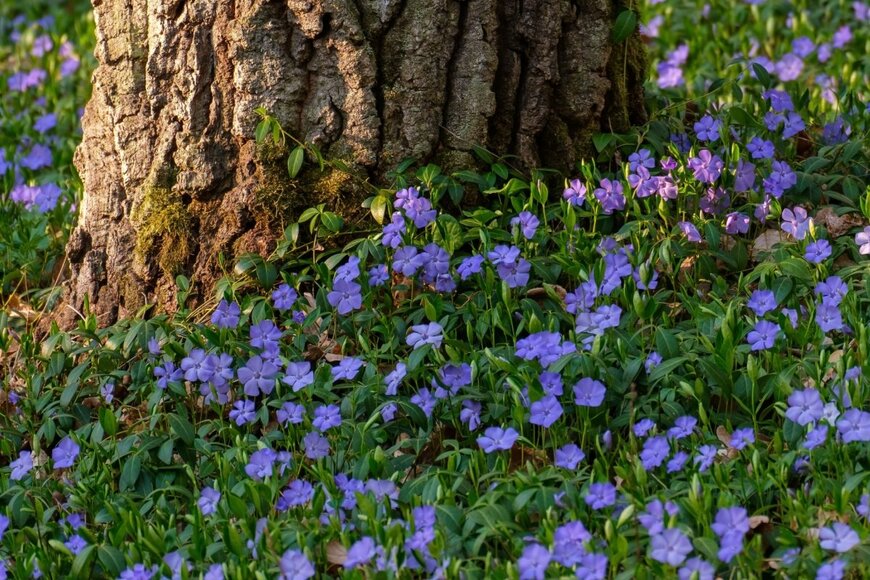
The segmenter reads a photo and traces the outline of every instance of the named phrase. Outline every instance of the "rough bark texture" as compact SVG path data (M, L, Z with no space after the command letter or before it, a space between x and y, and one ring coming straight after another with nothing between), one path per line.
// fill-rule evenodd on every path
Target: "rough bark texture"
M104 324L152 302L170 312L174 307L174 275L185 272L206 289L214 279L219 252L229 257L248 251L269 252L278 226L303 208L323 201L340 210L358 206L360 198L350 179L339 173L307 170L296 180L287 180L279 152L256 146L253 137L258 105L270 110L291 134L320 148L328 158L341 158L376 179L407 157L439 163L450 169L473 164L470 149L476 145L517 156L524 165L567 169L590 148L590 135L603 129L619 131L644 120L642 90L645 62L637 35L615 47L611 40L612 22L623 4L616 0L94 0L98 38L93 97L84 114L84 138L75 159L86 189L78 223L67 248L72 272L66 302L79 309L86 297Z

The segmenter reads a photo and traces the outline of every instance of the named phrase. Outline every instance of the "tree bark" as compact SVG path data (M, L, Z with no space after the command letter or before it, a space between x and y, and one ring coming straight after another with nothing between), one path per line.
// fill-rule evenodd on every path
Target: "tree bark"
M322 202L341 212L357 207L362 198L349 179L338 172L305 170L296 181L288 179L275 152L255 144L256 107L265 106L293 136L317 146L328 158L339 158L376 180L407 157L453 169L471 166L473 145L516 156L523 165L568 169L590 149L591 135L602 130L626 131L631 124L644 122L642 86L645 73L643 50L636 32L625 44L613 45L611 31L621 0L93 0L98 34L93 95L84 115L84 137L75 157L85 190L79 221L66 249L72 273L64 300L78 310L86 299L103 324L132 313L148 302L171 312L175 307L174 275L185 272L204 290L216 280L218 254L231 258L247 251L270 252L280 225L306 207Z

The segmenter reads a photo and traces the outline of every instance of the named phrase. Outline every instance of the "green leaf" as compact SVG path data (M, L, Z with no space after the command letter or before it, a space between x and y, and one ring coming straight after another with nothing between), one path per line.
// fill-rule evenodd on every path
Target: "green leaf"
M122 470L119 482L119 491L123 492L133 487L138 479L141 469L142 461L140 455L133 455L127 459Z
M290 154L288 158L288 172L291 179L296 177L300 171L304 161L305 149L301 146L296 146Z
M343 220L339 216L332 212L326 211L321 214L321 220L324 227L330 232L337 233L342 230Z
M91 561L93 560L97 546L93 545L89 545L76 555L72 565L71 576L77 578L83 577L91 574L86 574L86 570Z
M98 557L101 564L112 577L117 577L126 567L123 553L119 549L112 546L107 546L105 545L98 548Z
M161 446L158 452L158 457L163 463L168 465L172 462L172 458L174 449L174 441L172 438L168 438Z
M615 136L611 133L600 133L593 135L592 139L595 147L598 152L602 152L608 148L615 140Z
M390 201L385 195L378 195L373 198L370 208L370 211L375 220L379 223L383 223Z
M194 427L187 418L176 414L169 414L167 417L172 431L188 445L193 445L195 436Z
M620 43L629 37L637 28L637 24L638 22L636 13L631 10L625 10L617 16L614 26L612 38L614 43Z
M769 73L765 67L757 63L753 63L752 67L756 77L766 89L771 86L771 78Z
M255 130L255 139L257 143L262 143L265 139L267 135L271 132L271 127L272 121L268 118L264 118L257 126Z

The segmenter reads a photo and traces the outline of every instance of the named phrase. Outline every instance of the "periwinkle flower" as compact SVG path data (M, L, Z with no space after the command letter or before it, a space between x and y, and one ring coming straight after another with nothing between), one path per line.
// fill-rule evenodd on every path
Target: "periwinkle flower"
M749 332L747 336L747 341L750 345L750 350L754 351L769 349L773 347L777 337L781 331L778 324L764 320L760 320L755 326L754 329Z
M480 255L473 255L464 259L457 268L457 272L462 280L466 280L471 276L480 272L485 258Z
M775 64L775 73L781 82L786 82L796 80L800 75L803 69L804 64L802 59L793 53L787 53Z
M575 404L579 406L592 407L598 407L603 403L606 392L606 388L604 384L599 381L589 378L583 378L574 385L573 390L575 397Z
M285 402L282 406L276 413L276 419L280 424L285 426L289 424L299 424L304 421L305 413L305 409L303 405L290 402Z
M374 266L368 270L368 281L370 286L375 287L383 285L390 279L389 272L385 264L381 264Z
M698 449L696 454L693 460L695 465L698 466L698 470L703 473L709 469L715 460L717 453L717 449L712 445L701 445Z
M399 248L396 251L393 258L392 269L396 272L408 277L414 276L423 264L422 259L418 254L418 248L406 245Z
M690 456L684 451L677 451L673 456L668 462L666 468L668 473L676 473L682 471L688 460Z
M537 401L531 404L530 411L531 413L529 421L532 424L548 428L562 416L563 409L557 398L552 395L548 395Z
M252 397L258 396L259 394L268 395L273 391L275 384L275 378L279 369L272 361L264 360L260 355L253 355L237 372L238 378L244 387L245 394Z
M460 421L466 424L470 431L474 431L480 424L480 415L482 407L481 403L469 400L465 400L462 404L462 409L460 412Z
M307 434L303 439L303 443L306 457L315 460L328 456L330 452L330 447L328 439L314 431Z
M520 580L543 580L546 576L546 572L551 560L551 556L548 550L539 544L531 544L526 546L517 562Z
M840 419L836 421L837 430L844 443L857 442L870 442L870 413L855 408L845 411Z
M72 467L80 451L79 445L68 436L62 439L52 451L52 458L55 469L62 469Z
M71 551L73 555L77 555L85 549L88 545L85 539L78 534L74 534L68 538L69 539L64 542L64 546Z
M298 298L298 292L289 285L283 282L272 294L273 305L276 310L283 311L291 309Z
M556 449L554 456L554 466L574 471L580 462L585 458L585 454L575 443L570 443Z
M519 436L518 432L512 428L489 427L485 431L483 436L478 437L477 441L482 450L488 454L495 451L511 449Z
M218 504L221 498L221 493L212 487L204 487L201 492L199 500L197 502L203 516L208 516L216 512Z
M347 570L368 565L374 558L376 554L376 545L373 538L366 536L351 545L347 552L347 556L344 565Z
M782 230L791 235L797 240L801 240L805 238L811 224L811 220L808 216L806 210L800 207L795 207L793 210L788 208L783 210L782 215L783 222L781 226Z
M252 347L265 351L274 351L278 349L282 333L276 324L271 319L266 319L250 327L250 343Z
M697 157L693 157L688 160L688 166L692 169L695 179L703 183L712 184L718 179L724 167L723 160L706 149L703 149L699 152Z
M741 428L734 430L731 436L731 445L734 449L741 450L755 442L755 434L753 429L749 427L745 428Z
M678 576L679 580L714 580L715 574L715 570L714 566L705 560L699 557L695 557L687 560L684 564L678 571Z
M747 149L750 153L752 158L757 160L770 159L774 157L775 149L773 142L756 137L754 137L747 145Z
M827 436L829 428L827 425L821 424L810 430L801 445L804 449L811 450L824 444L827 439Z
M817 264L821 263L832 255L832 248L830 243L826 239L821 239L807 245L804 256L807 261L811 263Z
M694 124L694 129L698 140L713 143L719 139L719 133L722 123L710 115L706 115Z
M667 458L670 452L670 448L666 436L654 436L647 439L644 443L640 456L642 465L645 470L651 470L660 466Z
M518 216L511 219L510 224L513 227L519 226L519 227L525 238L529 240L533 238L540 224L540 220L532 213L528 211L523 211Z
M611 181L610 179L605 178L600 181L600 186L593 191L594 195L601 205L604 213L607 215L611 214L615 211L620 211L624 209L626 200L623 194L623 187L621 183L615 180Z
M789 407L786 411L785 416L799 425L804 426L820 420L823 414L823 410L824 404L818 391L814 389L794 390L788 398Z
M585 201L587 190L586 186L578 179L575 179L570 181L568 185L563 192L563 197L571 206L579 207L583 205Z
M698 243L702 241L701 235L695 225L690 222L685 221L681 221L676 224L689 242Z
M271 449L265 448L252 453L248 463L245 467L245 471L247 475L256 481L261 481L273 474L273 465L277 458L277 453Z
M744 214L737 212L732 212L727 215L725 221L725 232L730 235L743 234L747 233L749 229L749 217Z
M687 415L679 417L675 420L674 426L669 429L667 433L668 437L677 440L690 436L693 432L697 424L697 418Z
M758 289L753 292L747 304L747 307L754 312L756 316L763 317L766 313L775 309L777 305L775 296L773 292L769 290Z
M443 340L443 328L440 324L433 322L429 322L431 323L412 326L411 331L406 339L406 344L416 350L416 349L426 345L431 345L436 349L440 348Z
M240 426L253 422L256 418L255 403L250 400L237 400L229 414L229 418L235 422L239 426Z
M614 505L616 501L616 488L610 482L591 483L584 498L585 503L590 506L593 510L597 510Z
M860 543L860 538L853 528L847 524L840 522L835 522L829 527L822 528L819 532L820 546L825 549L834 551L838 553L844 553L852 549Z
M854 239L855 243L858 247L859 254L864 255L870 255L870 226L866 226L864 230L856 234Z
M652 536L650 543L650 557L653 559L671 566L678 566L684 562L686 558L693 550L691 542L682 531L676 528L665 529L662 533Z
M238 325L240 318L240 306L236 301L230 302L223 298L215 310L211 318L212 324L219 328L234 328Z
M313 565L301 551L289 549L282 556L279 564L280 574L280 580L306 580L316 575L316 571Z
M345 356L339 363L331 368L332 377L334 381L343 380L354 380L365 364L364 361L358 358L349 356Z
M815 316L815 321L824 333L841 330L843 325L842 315L837 305L827 301L823 301L816 309Z
M310 362L306 361L300 361L298 362L291 362L287 364L282 382L286 384L291 388L293 392L297 392L314 383L314 374L311 368Z
M655 422L651 419L647 418L643 418L634 425L632 431L636 437L644 437L656 426Z
M334 282L332 291L327 294L327 299L330 305L336 308L339 315L346 315L357 309L362 308L362 300L361 287L357 282L342 279Z
M206 382L210 380L214 372L214 365L213 361L206 353L203 349L196 348L191 350L188 356L182 359L180 367L184 374L185 381L195 381ZM155 368L155 375L157 373Z
M340 426L342 422L340 408L336 405L320 405L315 409L312 424L319 431L324 432L332 428Z
M33 468L32 453L29 451L21 451L18 458L10 463L12 470L10 476L10 480L14 481L18 481L24 478Z

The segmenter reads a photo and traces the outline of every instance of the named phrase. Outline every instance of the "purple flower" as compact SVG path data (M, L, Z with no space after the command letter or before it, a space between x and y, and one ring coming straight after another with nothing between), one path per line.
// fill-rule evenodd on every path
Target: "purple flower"
M282 382L290 386L293 392L297 392L314 383L314 374L311 368L310 362L306 361L299 362L291 362L287 364Z
M787 53L775 64L775 73L781 82L786 82L796 80L802 72L804 63L798 56L792 53Z
M791 112L786 114L783 120L783 131L782 136L784 139L788 139L796 135L805 129L806 127L805 123L800 115L795 112Z
M518 216L511 219L510 226L519 226L525 238L529 240L533 238L540 224L540 220L535 215L528 211L523 211Z
M490 427L485 430L485 434L477 439L478 445L488 454L500 450L508 450L512 448L519 436L518 432L512 428L503 429L498 427Z
M682 531L676 528L665 529L661 534L653 535L650 541L650 557L655 560L673 566L678 566L684 562L686 558L693 550L691 543Z
M272 294L273 306L280 311L290 310L298 297L298 293L292 287L285 283L282 283Z
M303 443L305 450L306 457L313 460L319 459L328 456L330 452L330 448L328 439L314 431L307 434L303 439Z
M279 370L277 366L270 361L264 359L258 355L255 355L247 361L246 365L238 369L237 373L239 381L244 387L245 394L249 396L254 397L260 394L267 395L273 391L275 384L275 378Z
M870 226L866 226L864 230L860 232L855 235L855 243L858 247L859 254L864 255L870 255Z
M840 553L844 553L852 549L860 543L860 539L858 535L852 527L846 524L839 522L835 522L832 526L823 528L819 532L820 546L825 549L831 550Z
M461 279L464 280L468 279L472 275L480 272L485 258L480 255L473 255L464 259L457 268L457 272L459 273Z
M252 347L257 348L263 351L274 351L278 349L280 339L282 332L272 320L266 319L259 323L250 327L250 343Z
M765 350L773 347L777 337L781 329L778 324L764 320L760 320L755 326L754 329L749 332L747 336L747 341L750 345L752 351Z
M406 344L415 350L427 344L431 345L436 349L440 348L443 340L443 329L441 325L435 322L431 322L427 324L416 325L411 327L411 332L406 339Z
M391 217L391 222L384 227L383 230L382 243L385 247L396 248L402 243L402 235L406 230L406 226L405 221L400 212L394 212Z
M830 276L825 281L818 283L814 289L815 294L821 297L823 303L835 305L839 305L842 300L848 293L848 287L839 276Z
M578 179L574 179L569 182L563 193L563 198L571 205L577 207L582 206L585 201L587 190L586 186Z
M600 182L600 187L594 190L594 194L596 198L601 204L604 213L608 215L613 213L613 211L620 211L624 209L626 200L622 192L623 188L622 184L616 180L612 181L604 177Z
M846 563L841 560L833 559L832 560L823 564L817 569L815 579L818 580L843 580L846 570Z
M737 212L733 212L726 215L725 226L725 232L730 235L743 234L747 233L749 228L749 218L747 215Z
M211 318L212 324L219 328L233 328L238 325L240 317L240 306L234 301L230 303L223 299L215 310Z
M393 420L398 410L398 406L394 403L388 403L382 407L380 412L382 418L385 422L389 422Z
M211 487L206 487L202 489L199 500L197 502L203 516L208 516L216 512L218 504L221 498L221 493L213 488Z
M760 290L760 289L753 292L747 305L757 316L762 317L767 313L775 309L777 305L775 296L773 292L769 290Z
M853 36L851 29L848 25L843 25L835 32L832 38L832 43L834 48L839 49L844 47L852 40Z
M836 422L837 429L844 443L857 442L870 442L870 413L856 409L849 409L843 413L842 417Z
M702 238L697 228L690 222L684 221L680 221L677 225L680 229L689 242L698 243L702 241Z
M435 220L437 213L432 207L431 202L426 198L420 197L416 197L405 200L404 207L406 216L413 221L416 228L423 228Z
M843 326L842 316L838 306L827 301L823 301L816 309L815 316L815 320L823 332L827 332L840 330Z
M673 427L669 429L667 433L668 437L678 440L690 436L693 432L697 424L697 418L688 415L679 417L676 419Z
M556 397L552 395L548 395L535 402L530 406L531 415L529 421L532 424L548 428L562 416L563 410L561 405Z
M119 580L152 580L158 569L156 565L151 568L147 568L144 564L139 563L131 567L124 570L119 576Z
M20 162L21 166L34 171L51 166L52 162L52 156L51 149L44 145L40 144L34 144L31 150Z
M204 349L192 349L188 356L182 359L180 368L184 373L184 380L205 382L209 381L214 373L214 364L212 359L206 354Z
M549 551L539 544L531 544L526 546L517 562L520 580L543 580L546 576L546 571L549 565L551 558Z
M33 468L32 453L29 451L21 451L18 458L10 463L12 470L10 476L10 480L14 481L18 481L24 478Z
M828 425L820 424L809 431L801 446L807 450L811 450L819 446L824 444L827 439L828 429Z
M646 507L646 511L638 514L638 520L651 536L660 534L664 531L665 527L664 517L666 513L672 516L678 515L679 511L676 505L671 502L663 503L658 499L653 499Z
M736 429L731 436L731 447L738 450L742 450L747 446L755 442L755 436L753 428L744 428Z
M675 473L681 471L685 465L688 461L689 457L688 453L681 451L677 451L672 458L667 464L667 473Z
M634 172L638 167L642 166L652 170L656 164L654 158L648 149L641 149L629 155L630 172Z
M701 141L705 141L713 143L719 139L719 133L721 126L721 121L718 120L709 115L706 115L694 124L694 129L697 139Z
M290 482L287 487L281 494L276 506L279 511L285 511L294 507L302 506L310 502L314 496L314 489L310 482L297 479Z
M660 466L666 459L671 451L666 436L654 436L647 439L644 443L640 456L641 462L645 470L651 470Z
M679 580L714 580L715 574L715 568L708 562L699 557L695 557L687 560L683 566L679 569L678 574Z
M385 377L386 389L386 396L396 396L398 386L407 374L407 368L404 362L398 362L396 368Z
M774 157L775 149L773 142L756 137L753 137L747 145L747 149L750 153L753 159L770 159Z
M584 552L579 555L579 561L575 571L576 577L586 580L605 580L607 577L608 563L608 559L606 555L593 552Z
M613 505L616 501L616 488L609 482L602 483L591 483L584 499L585 503L595 510L602 509Z
M379 264L374 266L368 270L368 281L370 286L375 287L385 284L390 278L389 272L385 264Z
M555 459L554 463L556 467L567 469L572 471L576 469L579 463L585 459L585 454L576 444L570 443L560 448L555 450Z
M870 521L870 494L865 493L861 496L859 504L855 508L857 513L866 519Z
M316 571L313 565L301 551L289 549L282 555L279 566L280 572L280 580L306 580L316 575Z
M735 179L734 188L735 192L742 192L751 190L754 186L756 178L755 165L750 162L743 160L739 160L735 172Z
M362 302L361 286L355 282L342 279L334 282L332 291L328 293L327 298L329 304L337 309L338 314L342 315L346 315L355 310L361 308Z
M249 400L237 400L234 404L234 408L230 411L229 416L230 420L232 420L239 426L253 422L256 418L255 405L253 401Z
M305 414L305 409L303 405L290 402L285 402L282 406L276 413L276 419L280 424L285 426L288 424L299 424L303 422Z
M703 183L714 183L719 177L724 167L724 162L717 156L713 154L707 149L703 149L698 153L698 157L689 158L688 165L693 171L695 178Z
M564 524L556 528L553 535L553 559L560 564L566 567L570 567L579 563L582 555L586 553L584 543L591 540L592 536L587 530L581 521L572 521Z
M351 380L355 379L359 372L365 364L363 360L354 357L346 356L337 365L332 367L331 372L333 380L336 381L343 379L347 380Z
M832 248L829 242L823 238L818 241L808 244L805 251L805 259L810 262L818 265L831 256L832 252Z
M750 528L750 524L748 514L746 509L740 506L722 508L718 510L713 523L709 528L721 538L730 533L735 533L744 534L749 532Z
M804 390L796 390L789 396L788 401L789 406L785 414L786 417L802 426L812 423L821 419L824 412L824 404L817 390L813 389L808 389Z
M52 451L52 458L55 469L62 469L72 467L80 451L80 447L68 436L62 439Z
M599 381L589 378L583 378L574 385L573 390L575 397L575 404L579 406L594 407L600 406L603 402L606 392L606 388L604 384Z
M331 428L340 426L342 422L340 408L336 405L320 405L315 409L312 424L319 431L324 432Z
M64 546L65 546L74 554L72 555L77 555L86 548L88 544L82 537L77 534L73 534L68 540L64 542Z
M644 418L637 422L633 427L633 432L636 437L643 437L647 435L656 425L654 421L648 418Z
M712 466L717 454L717 448L711 445L703 445L698 448L696 455L693 460L695 465L697 465L700 472L705 472Z
M344 565L345 569L354 569L354 568L368 565L375 556L376 552L376 546L373 538L366 536L351 545L347 552L347 556Z
M482 408L481 403L469 400L465 400L462 404L462 409L460 412L460 420L467 425L470 431L474 431L480 424L480 415Z
M791 235L798 240L804 239L809 228L811 221L807 214L806 210L800 207L796 207L793 209L784 209L782 213L783 222L781 226L782 230Z
M261 481L273 474L273 465L277 458L276 452L269 448L265 448L252 453L248 463L245 467L245 471L247 475L256 481Z
M421 408L427 417L431 417L432 414L437 403L437 399L432 395L429 389L424 387L420 389L415 395L410 398L410 402Z
M506 282L509 288L516 288L524 286L528 283L531 264L521 257L518 261L507 264L499 264L496 269L499 276L502 280Z

